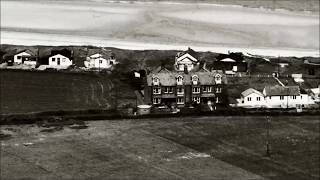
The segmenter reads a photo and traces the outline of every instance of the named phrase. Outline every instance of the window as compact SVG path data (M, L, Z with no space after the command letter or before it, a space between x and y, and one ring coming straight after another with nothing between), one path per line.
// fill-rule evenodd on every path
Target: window
M251 97L247 97L247 101L251 101Z
M200 87L193 87L192 90L193 93L200 93Z
M203 86L202 89L203 92L211 92L212 91L212 87L210 86Z
M160 87L154 87L153 90L153 94L161 94L161 90Z
M99 64L102 64L102 60L99 60Z
M55 62L55 58L52 58L52 62Z
M203 92L207 92L207 90L206 86L203 86L202 89Z
M159 78L158 77L154 77L153 80L153 84L155 85L159 85Z
M21 56L17 56L17 59L21 59L23 57Z
M217 89L216 87L216 93L221 93L222 89L223 88L218 87Z
M215 76L215 80L216 84L221 84L221 76L222 75L218 74Z
M164 92L165 93L173 93L173 87L165 87Z
M160 104L161 101L160 98L153 98L153 104Z
M198 105L200 102L200 97L193 97L193 102L196 102Z
M280 100L284 100L284 96L280 96Z
M296 98L295 94L293 97L292 95L292 99L296 99Z
M184 94L184 89L182 87L178 87L177 90L177 94Z
M257 97L256 100L259 101L261 100L261 97Z
M197 85L199 80L198 76L197 75L193 75L192 77L192 81L193 85Z
M184 104L184 98L182 97L178 97L177 100L177 104Z
M183 82L183 77L182 76L178 76L177 79L177 84L181 85Z
M110 61L110 65L113 65L113 61Z

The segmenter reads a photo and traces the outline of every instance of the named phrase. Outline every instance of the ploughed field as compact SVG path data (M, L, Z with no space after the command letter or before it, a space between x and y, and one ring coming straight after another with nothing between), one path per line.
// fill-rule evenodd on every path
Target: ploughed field
M92 74L71 73L55 72L43 72L11 71L1 70L0 75L1 85L0 89L1 107L1 114L38 112L45 111L70 110L85 109L111 108L113 102L111 96L113 88L113 84L107 77L102 75L100 76Z
M271 157L266 157L266 119L262 116L257 117L251 116L243 117L235 116L231 117L215 116L209 117L169 118L124 120L112 121L91 121L79 123L81 126L72 125L56 127L31 125L12 126L3 126L1 136L2 143L1 154L1 179L105 179L234 179L239 180L243 179L302 180L319 179L319 162L320 156L319 147L319 116L287 116L271 117L270 134L269 141L271 145Z

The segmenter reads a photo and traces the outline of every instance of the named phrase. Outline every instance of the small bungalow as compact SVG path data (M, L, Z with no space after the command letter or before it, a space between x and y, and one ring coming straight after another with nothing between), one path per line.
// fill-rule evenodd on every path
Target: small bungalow
M252 88L250 88L241 93L241 98L237 100L237 107L254 108L264 107L267 108L288 108L307 107L315 105L314 98L309 94L298 86L281 86L278 85L274 86L266 86L262 93Z
M97 49L89 49L88 52L88 54L85 61L84 62L85 67L89 68L98 69L110 69L113 65L117 64L114 54L110 51L102 49L103 50Z
M241 93L241 98L236 100L238 101L237 106L241 107L254 108L258 107L262 107L266 106L264 97L263 93L252 88L249 88Z
M278 86L268 86L264 88L263 93L265 97L266 106L270 108L294 108L298 106L306 107L315 104L315 103L311 96L306 92L302 90L300 90L299 86L280 86L276 85Z
M35 66L37 63L37 58L36 53L28 49L27 49L20 51L13 56L14 61L12 62L15 64L22 64Z
M213 65L213 69L218 70L222 70L226 72L226 74L234 74L238 72L246 72L247 70L247 62L245 62L243 56L238 54L231 53L229 54L223 54L218 56L216 61L214 61Z
M48 67L55 68L59 68L57 69L63 68L61 69L67 68L72 65L72 55L71 51L64 49L62 50L53 50L51 53L51 55L48 60Z

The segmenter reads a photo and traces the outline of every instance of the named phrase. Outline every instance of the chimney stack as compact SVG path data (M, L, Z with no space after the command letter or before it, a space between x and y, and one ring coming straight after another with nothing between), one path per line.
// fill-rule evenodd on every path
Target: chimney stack
M187 65L184 65L184 73L187 74L188 74L188 70Z

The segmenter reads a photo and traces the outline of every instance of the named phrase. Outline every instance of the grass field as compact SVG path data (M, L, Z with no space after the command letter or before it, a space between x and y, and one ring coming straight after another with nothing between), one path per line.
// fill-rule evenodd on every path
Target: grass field
M66 126L54 132L45 132L45 128L34 125L12 126L2 126L1 163L1 179L113 179L224 179L247 180L251 179L294 180L315 180L319 178L319 160L320 156L319 147L319 116L289 117L272 117L270 134L271 152L271 158L265 156L266 128L266 122L264 117L250 117L201 117L158 119L107 121L90 121L85 124L89 127L85 129L76 129Z
M51 72L39 72L17 71L10 71L0 70L1 88L1 114L12 113L24 113L59 110L69 110L102 108L107 109L113 107L111 95L113 91L113 84L108 77L102 75L100 76L92 74L69 73L57 72L59 73Z

